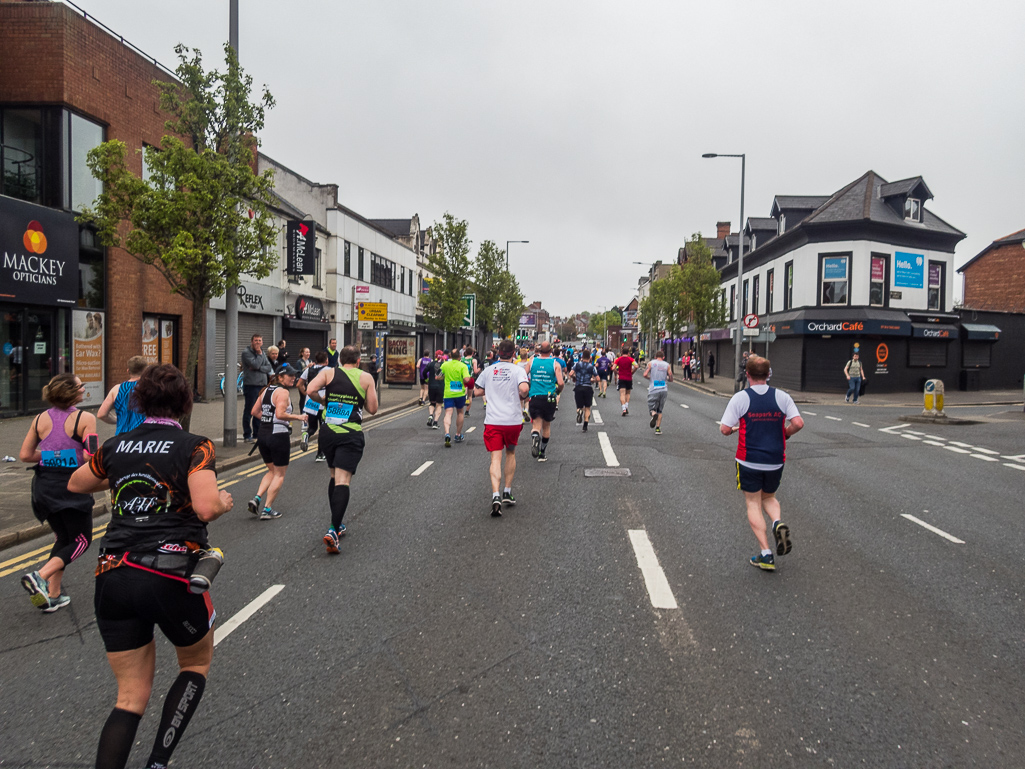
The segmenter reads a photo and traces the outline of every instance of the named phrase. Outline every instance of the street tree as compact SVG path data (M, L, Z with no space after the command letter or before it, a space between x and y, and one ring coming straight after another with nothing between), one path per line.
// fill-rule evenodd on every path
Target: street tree
M682 294L684 298L684 308L689 318L694 337L698 339L698 354L700 362L704 360L701 335L706 329L720 327L726 323L726 309L720 287L720 275L713 262L711 249L706 245L700 233L695 233L687 245L687 259L680 272L680 282ZM705 366L700 366L701 381L704 382Z
M428 282L428 290L424 295L422 305L426 322L445 332L454 332L461 326L465 310L464 296L468 290L473 267L469 255L471 242L468 238L468 225L466 220L458 220L446 211L442 223L436 223L431 227L437 249L428 258L428 270L433 276Z
M512 338L518 328L519 319L524 310L525 304L525 298L520 288L516 277L507 271L502 278L502 290L499 301L495 309L495 317L494 332L504 338Z
M503 249L499 249L493 241L485 240L480 245L473 266L473 282L476 293L477 325L480 331L486 336L493 334L496 329L497 312L508 283Z
M612 309L604 312L595 312L590 314L588 320L588 330L591 335L603 340L607 338L606 334L609 326L616 326L622 324L622 318L620 314Z
M87 163L94 176L104 184L94 209L84 211L79 220L95 225L100 241L107 247L120 247L145 264L151 265L167 280L172 293L183 297L192 304L191 329L185 372L188 381L194 381L208 300L220 296L243 275L262 278L277 266L276 233L268 208L273 184L271 173L255 174L252 167L257 134L264 126L265 111L275 104L266 88L256 102L252 100L252 77L243 74L232 46L225 45L226 72L204 71L201 52L179 45L175 50L178 55L177 82L154 81L160 92L160 107L170 115L159 149L148 146L143 150L148 173L144 180L127 170L125 142L107 141L88 153Z

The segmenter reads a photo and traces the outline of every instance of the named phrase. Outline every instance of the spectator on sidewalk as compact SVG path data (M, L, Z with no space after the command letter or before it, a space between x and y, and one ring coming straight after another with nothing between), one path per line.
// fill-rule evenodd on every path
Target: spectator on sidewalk
M245 443L254 443L259 433L259 421L251 416L252 408L264 387L266 387L270 376L275 372L267 356L262 350L263 340L261 334L253 334L251 341L251 346L242 352L241 359L242 364L244 405L242 419L243 434Z
M128 361L127 372L130 378L110 390L97 412L96 418L108 424L116 425L115 435L120 435L133 429L141 424L145 418L144 414L131 406L131 396L140 377L148 364L147 359L143 356L133 356Z
M861 388L863 381L867 379L864 375L864 370L859 358L859 353L855 352L844 368L844 372L848 382L848 388L844 402L851 402L853 396L853 404L858 404Z
M283 364L279 358L279 347L272 345L267 348L266 353L273 370L276 373Z
M339 353L337 347L337 338L331 338L327 347L326 352L328 356L328 366L334 368L338 366L338 359Z
M715 367L716 361L714 353L710 352L708 356L708 379L714 378L715 372Z
M286 340L282 339L277 343L278 353L278 364L279 366L289 362L289 353L286 349Z

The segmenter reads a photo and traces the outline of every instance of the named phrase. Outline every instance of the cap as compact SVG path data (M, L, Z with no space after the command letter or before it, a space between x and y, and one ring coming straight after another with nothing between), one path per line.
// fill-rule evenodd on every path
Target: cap
M288 375L294 377L298 376L298 371L293 367L287 363L282 366L276 372L278 376L284 375Z

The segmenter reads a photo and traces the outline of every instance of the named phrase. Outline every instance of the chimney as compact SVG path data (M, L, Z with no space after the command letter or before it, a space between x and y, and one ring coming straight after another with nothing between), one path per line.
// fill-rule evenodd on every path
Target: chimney
M726 238L730 233L731 222L727 221L718 221L716 227L717 225L717 238L721 240Z

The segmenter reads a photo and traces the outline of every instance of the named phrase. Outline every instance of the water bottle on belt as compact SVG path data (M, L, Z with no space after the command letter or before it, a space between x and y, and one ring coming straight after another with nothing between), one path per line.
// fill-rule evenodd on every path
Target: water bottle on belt
M205 551L194 568L189 578L188 591L193 594L201 594L206 592L223 564L224 560L223 552L218 548L212 548Z

